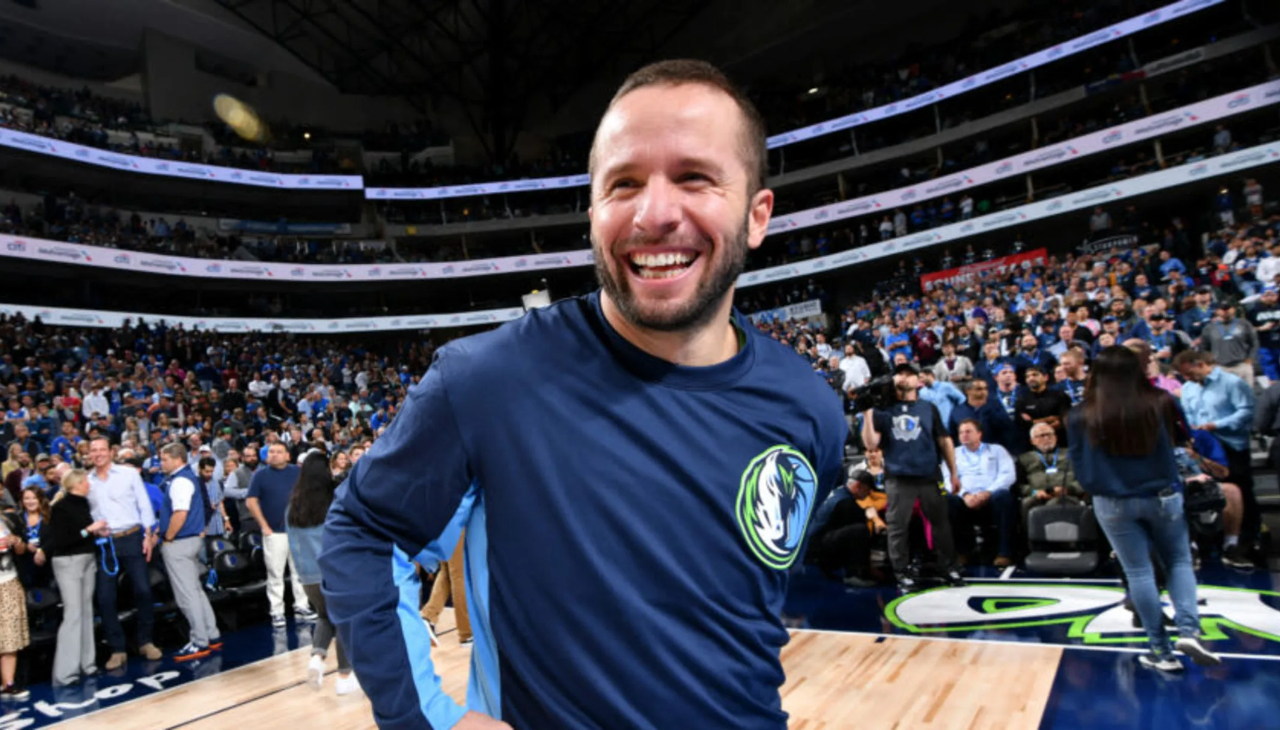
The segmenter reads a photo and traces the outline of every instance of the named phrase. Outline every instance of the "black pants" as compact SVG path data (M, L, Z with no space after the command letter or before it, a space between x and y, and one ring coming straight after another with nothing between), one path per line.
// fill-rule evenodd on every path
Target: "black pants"
M120 571L127 575L133 590L138 647L151 643L154 623L153 606L148 564L143 553L143 532L139 530L127 536L112 538L116 562ZM126 646L124 631L120 621L117 600L118 576L109 575L103 566L113 569L110 546L98 546L96 557L98 561L95 596L106 640L113 653L123 653Z
M900 573L908 567L910 560L909 528L915 502L919 500L924 517L928 520L932 530L933 544L939 568L945 572L956 565L956 557L949 518L947 497L942 492L937 478L926 478L889 476L886 480L886 492L888 497L887 518L889 554L895 573Z
M1251 546L1259 534L1261 523L1261 515L1254 491L1252 472L1252 457L1249 449L1235 450L1222 443L1227 459L1227 464L1230 473L1226 481L1236 484L1241 490L1244 510L1240 536L1242 544L1246 547ZM1275 449L1273 444L1273 455Z
M871 535L865 521L828 529L818 536L812 548L817 563L824 572L832 572L842 568L847 576L858 575L866 571L870 565L870 555Z

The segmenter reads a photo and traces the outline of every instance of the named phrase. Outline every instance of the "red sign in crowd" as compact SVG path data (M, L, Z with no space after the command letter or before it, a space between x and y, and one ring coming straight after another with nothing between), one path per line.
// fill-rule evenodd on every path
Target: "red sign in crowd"
M934 288L942 285L963 286L978 280L981 274L991 271L1001 276L1016 267L1027 268L1044 265L1047 257L1047 250L1042 248L1023 253L995 258L991 260L923 275L920 280L924 291L930 291Z

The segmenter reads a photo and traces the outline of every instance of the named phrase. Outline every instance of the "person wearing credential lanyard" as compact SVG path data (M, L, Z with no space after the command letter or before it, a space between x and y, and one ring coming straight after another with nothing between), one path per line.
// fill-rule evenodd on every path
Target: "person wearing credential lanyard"
M1021 503L1022 525L1027 524L1027 516L1034 507L1049 504L1079 504L1083 498L1084 492L1076 478L1065 448L1059 447L1055 429L1046 423L1039 423L1031 428L1032 449L1018 457L1017 465L1023 497Z
M1202 344L1201 349L1212 353L1218 366L1223 370L1240 378L1252 389L1254 383L1254 363L1257 359L1259 346L1257 334L1253 327L1246 319L1236 317L1235 307L1230 301L1224 301L1217 304L1214 320L1205 325L1201 335Z
M959 471L961 487L948 497L949 514L959 553L966 556L972 543L973 525L978 515L991 512L997 524L999 535L998 553L994 563L996 567L1006 567L1013 563L1012 538L1016 528L1013 496L1011 490L1016 478L1014 462L1008 451L998 444L984 443L980 424L976 420L966 419L959 424L960 447L956 449L956 465Z
M205 485L189 465L186 446L175 442L161 448L160 455L165 478L161 485L164 496L159 518L163 541L161 547L165 567L176 603L189 624L189 642L173 656L175 661L184 662L208 656L210 652L221 648L222 644L213 611L199 579L200 555L209 515L213 512Z
M1077 405L1083 401L1086 374L1084 369L1085 357L1081 349L1072 347L1065 352L1060 360L1060 364L1066 377L1054 386L1066 393L1072 405Z
M89 500L94 521L106 521L109 533L99 545L100 559L114 567L115 571L99 570L95 592L106 640L112 652L106 666L108 671L120 668L127 661L125 635L118 615L116 570L125 570L133 587L138 651L145 658L152 661L161 659L164 654L152 643L153 605L148 567L156 541L156 521L150 498L138 472L128 466L112 464L110 445L106 438L98 437L89 444L91 463Z

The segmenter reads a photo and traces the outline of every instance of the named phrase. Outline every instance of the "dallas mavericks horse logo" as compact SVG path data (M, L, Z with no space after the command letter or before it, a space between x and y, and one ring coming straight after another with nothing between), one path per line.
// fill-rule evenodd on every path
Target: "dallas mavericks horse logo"
M804 455L790 446L778 445L770 448L753 459L744 471L736 504L736 516L745 540L752 551L766 566L780 570L788 568L795 559L807 525L816 492L816 480L814 470Z

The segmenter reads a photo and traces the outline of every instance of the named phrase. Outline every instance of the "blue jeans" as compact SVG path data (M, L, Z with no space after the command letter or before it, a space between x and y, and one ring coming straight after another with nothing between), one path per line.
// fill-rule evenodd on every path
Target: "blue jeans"
M148 562L143 555L143 533L139 531L130 535L113 539L120 572L126 573L133 592L136 627L136 639L139 647L152 642L153 622L153 605ZM95 596L107 643L114 653L125 652L126 639L119 617L117 602L117 592L118 578L107 574L103 567L103 550L100 546L95 553L99 564L96 579ZM111 567L109 557L106 564Z
M1163 612L1151 557L1153 548L1166 568L1169 594L1174 608L1179 635L1186 638L1197 637L1200 632L1196 582L1189 546L1189 533L1185 518L1183 494L1179 492L1169 497L1145 497L1117 498L1095 495L1093 504L1097 518L1118 556L1128 581L1130 597L1148 635L1151 649L1159 655L1170 652L1169 639L1163 627Z

